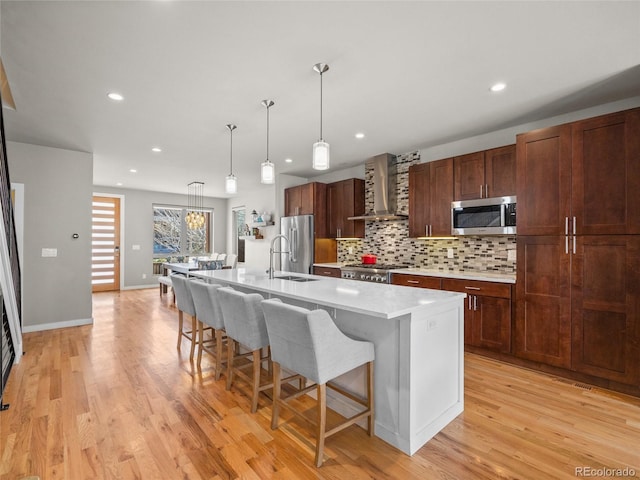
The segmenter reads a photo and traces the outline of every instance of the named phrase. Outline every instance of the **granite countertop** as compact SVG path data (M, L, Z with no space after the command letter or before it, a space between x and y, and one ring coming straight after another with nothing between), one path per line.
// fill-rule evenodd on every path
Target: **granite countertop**
M467 294L437 290L408 288L404 286L367 282L288 272L275 272L275 279L269 279L264 270L242 268L223 270L200 270L190 274L212 282L220 281L234 286L243 287L260 292L286 297L333 308L389 319L401 317L419 310L434 308L444 303L461 301ZM300 282L276 278L285 276L303 277L313 281Z

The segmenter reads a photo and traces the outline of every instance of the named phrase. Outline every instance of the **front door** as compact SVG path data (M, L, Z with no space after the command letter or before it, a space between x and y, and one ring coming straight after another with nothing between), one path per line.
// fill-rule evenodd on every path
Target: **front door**
M119 290L120 286L120 199L112 197L94 196L92 204L92 292Z

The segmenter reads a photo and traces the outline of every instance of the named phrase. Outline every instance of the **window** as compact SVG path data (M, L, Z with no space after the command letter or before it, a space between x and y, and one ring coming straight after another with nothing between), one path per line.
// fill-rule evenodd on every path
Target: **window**
M185 218L188 211L186 207L177 207L153 205L154 231L153 253L155 258L174 256L201 255L210 252L211 246L213 210L208 209L201 210L205 216L205 223L202 228L193 230L187 228Z

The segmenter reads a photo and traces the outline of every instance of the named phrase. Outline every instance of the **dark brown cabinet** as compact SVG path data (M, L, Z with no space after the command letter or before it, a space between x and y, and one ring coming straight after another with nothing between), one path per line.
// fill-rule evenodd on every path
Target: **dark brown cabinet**
M314 215L314 225L316 238L327 238L326 197L326 184L317 182L310 183L288 188L284 190L285 202L285 216L306 215Z
M392 274L391 280L391 284L433 289L441 289L441 285L442 279L439 277L434 277L421 275L403 274Z
M443 290L467 293L465 313L465 344L489 350L505 353L511 353L511 328L512 310L511 306L512 288L510 284L481 281L443 278L442 283Z
M365 232L365 224L363 220L349 220L348 217L363 215L365 208L365 182L361 179L354 178L332 183L327 185L327 205L328 227L328 236L331 238L364 238Z
M451 203L453 199L453 158L414 165L409 168L409 237L451 236Z
M630 235L594 236L577 237L576 253L572 256L571 274L572 336L572 370L626 384L639 385L640 378L640 290L640 236Z
M517 356L530 360L564 368L569 368L571 364L571 313L570 290L570 260L567 237L553 236L523 236L519 235L517 239L517 281L516 285L517 297L515 324L516 337L515 352Z
M503 196L515 195L516 189L516 148L514 144L493 149L454 157L454 200L458 201Z
M315 266L313 270L314 275L324 276L336 278L341 278L341 269L337 267L323 267Z
M515 352L518 357L562 368L617 384L640 386L640 322L637 317L640 309L640 256L640 208L636 199L640 190L640 109L634 109L517 135L517 194L518 198L517 279L517 302L515 324Z
M519 235L587 235L640 234L640 204L635 200L640 189L640 109L635 109L517 135L517 191L518 203L517 226Z
M591 235L640 234L640 158L640 108L628 111L602 116L573 123L572 130L571 211L567 215L571 216L571 231L578 235ZM575 221L575 232L572 228Z

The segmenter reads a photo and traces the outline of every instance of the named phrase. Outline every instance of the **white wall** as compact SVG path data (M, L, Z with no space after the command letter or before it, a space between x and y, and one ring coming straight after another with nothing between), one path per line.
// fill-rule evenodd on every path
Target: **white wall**
M91 211L93 164L93 154L12 142L7 142L7 152L11 181L24 184L24 234L22 274L23 278L23 330L28 331L91 323L92 319L91 280ZM57 257L42 257L42 248L57 248ZM74 233L79 235L78 239L71 238Z
M245 266L263 269L267 269L269 265L269 247L272 238L279 233L279 225L281 213L276 204L276 185L265 185L260 188L247 192L241 191L235 196L227 200L227 220L226 229L227 233L226 252L232 252L233 231L235 227L233 224L233 217L231 213L234 208L240 207L244 207L246 211L247 222L253 209L259 214L266 212L272 215L272 221L275 222L275 226L264 227L260 227L260 231L264 235L264 239L245 240Z
M187 195L100 186L93 186L94 193L112 194L122 196L124 201L121 206L124 213L124 223L121 227L124 239L121 248L121 264L123 283L120 287L124 289L153 285L157 285L157 279L153 275L153 208L154 204L181 206L188 206ZM225 252L226 244L227 222L226 199L204 197L204 206L214 210L214 217L212 245L212 251ZM140 250L133 250L133 245L138 245Z
M427 162L502 146L515 143L517 134L523 133L537 129L553 126L601 115L633 108L640 106L640 97L634 97L626 100L606 104L562 115L520 125L497 131L445 144L425 148L420 150L420 156L421 162Z

